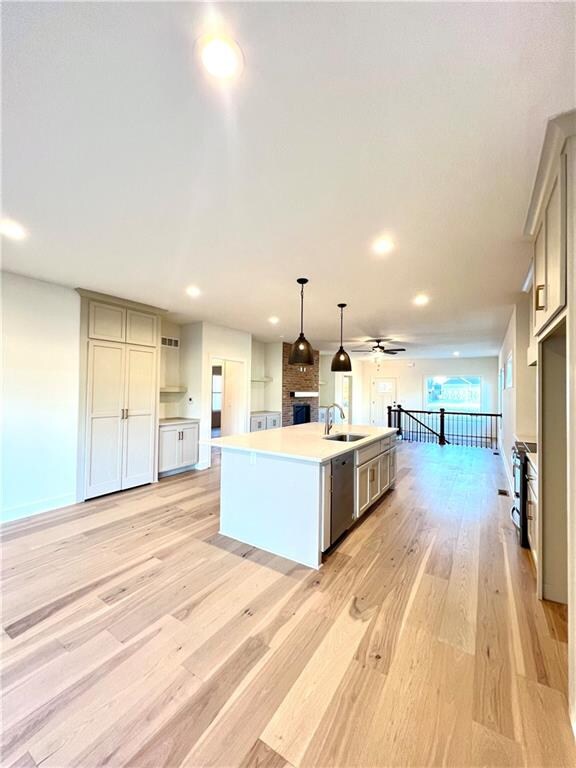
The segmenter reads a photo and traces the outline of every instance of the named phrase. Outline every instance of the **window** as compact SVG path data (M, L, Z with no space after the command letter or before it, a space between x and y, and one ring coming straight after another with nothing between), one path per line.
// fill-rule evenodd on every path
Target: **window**
M222 378L223 378L221 374L213 374L212 379L212 411L218 412L221 411L222 401Z
M425 382L425 397L426 401L425 408L429 410L437 410L441 408L453 411L477 411L481 410L482 394L482 378L477 376L439 376L428 377Z

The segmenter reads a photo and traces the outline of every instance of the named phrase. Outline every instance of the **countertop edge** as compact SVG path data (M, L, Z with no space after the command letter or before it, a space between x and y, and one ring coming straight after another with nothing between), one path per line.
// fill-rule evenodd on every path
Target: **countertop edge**
M322 465L328 463L333 459L344 454L367 447L376 441L392 437L397 433L397 429L385 427L384 430L390 430L387 434L371 435L357 441L350 443L342 443L329 457L307 456L303 455L263 448L257 448L238 445L221 445L216 442L218 438L214 440L200 440L201 444L211 445L222 450L230 450L240 452L273 456L279 459L287 459ZM338 434L337 431L332 434Z

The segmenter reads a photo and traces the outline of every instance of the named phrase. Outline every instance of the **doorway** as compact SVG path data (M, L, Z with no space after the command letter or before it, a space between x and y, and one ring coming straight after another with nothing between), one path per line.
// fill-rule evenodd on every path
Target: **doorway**
M395 404L397 395L397 382L396 378L382 377L374 377L371 382L370 424L376 426L387 426L388 420L388 406L392 406Z
M219 364L212 365L211 380L211 434L212 438L221 436L222 387L223 389L223 366Z
M541 407L539 417L539 498L538 531L539 546L538 559L542 566L538 571L538 586L539 596L552 601L566 604L568 599L567 506L567 373L566 350L566 324L564 320L541 342L539 362L539 379Z
M211 367L211 437L219 437L246 432L247 400L244 362L231 360L213 359Z

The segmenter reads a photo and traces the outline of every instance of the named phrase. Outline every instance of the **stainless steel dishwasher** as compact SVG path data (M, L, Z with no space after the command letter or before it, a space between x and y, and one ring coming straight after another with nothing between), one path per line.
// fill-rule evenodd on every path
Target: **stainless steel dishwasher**
M332 478L331 491L331 525L330 542L331 546L352 525L354 516L354 452L352 451L336 458L331 461Z

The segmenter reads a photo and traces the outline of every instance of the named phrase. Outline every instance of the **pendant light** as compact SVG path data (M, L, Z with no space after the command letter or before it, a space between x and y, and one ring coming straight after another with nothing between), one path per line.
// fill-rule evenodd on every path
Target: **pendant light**
M304 287L308 282L308 278L298 278L297 282L301 287L301 309L300 314L301 324L299 337L292 345L289 357L289 364L302 366L314 364L314 355L313 350L309 342L305 338L303 330L303 313L304 291Z
M340 310L340 347L332 359L331 368L331 372L350 372L352 369L350 357L343 347L343 310L347 305L341 302L338 306Z

